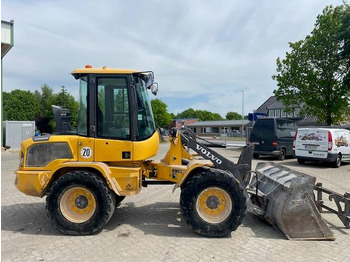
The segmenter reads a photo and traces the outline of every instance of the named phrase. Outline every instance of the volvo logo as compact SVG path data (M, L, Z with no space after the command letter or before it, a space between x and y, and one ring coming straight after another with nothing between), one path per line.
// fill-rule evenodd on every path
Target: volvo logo
M196 149L198 150L204 155L213 161L220 165L221 163L222 165L222 160L218 158L212 154L207 150L198 144L196 144Z

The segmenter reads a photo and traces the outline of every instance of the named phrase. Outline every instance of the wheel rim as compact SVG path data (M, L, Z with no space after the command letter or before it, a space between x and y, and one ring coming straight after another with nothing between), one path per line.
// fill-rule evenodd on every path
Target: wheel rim
M65 191L62 196L60 200L60 209L64 217L69 221L75 223L83 223L89 220L94 214L96 210L96 199L94 194L88 189L84 187L72 187Z
M196 202L196 210L201 219L209 223L216 224L221 222L228 218L232 210L232 202L231 198L228 193L224 190L220 188L216 187L210 187L201 192L198 196Z

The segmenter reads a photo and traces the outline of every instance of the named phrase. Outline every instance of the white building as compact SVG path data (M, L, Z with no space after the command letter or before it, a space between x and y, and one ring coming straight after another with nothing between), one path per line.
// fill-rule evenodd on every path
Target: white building
M1 58L3 58L13 46L14 44L14 21L12 20L9 22L1 20Z

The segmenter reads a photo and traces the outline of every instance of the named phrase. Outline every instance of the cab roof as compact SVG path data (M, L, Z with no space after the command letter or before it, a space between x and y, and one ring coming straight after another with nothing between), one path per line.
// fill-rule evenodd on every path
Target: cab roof
M77 78L82 75L91 74L130 74L139 72L141 71L132 70L128 69L110 68L109 68L105 66L101 68L95 68L89 65L86 65L85 68L80 68L74 69L71 73L73 76Z

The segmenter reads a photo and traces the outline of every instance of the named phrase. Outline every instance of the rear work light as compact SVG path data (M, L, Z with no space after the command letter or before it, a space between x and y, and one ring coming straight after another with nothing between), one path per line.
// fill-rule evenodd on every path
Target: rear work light
M333 141L331 132L329 130L328 133L328 150L332 150L333 145Z
M295 150L296 144L296 140L298 131L296 131L294 136L293 143L293 150Z

